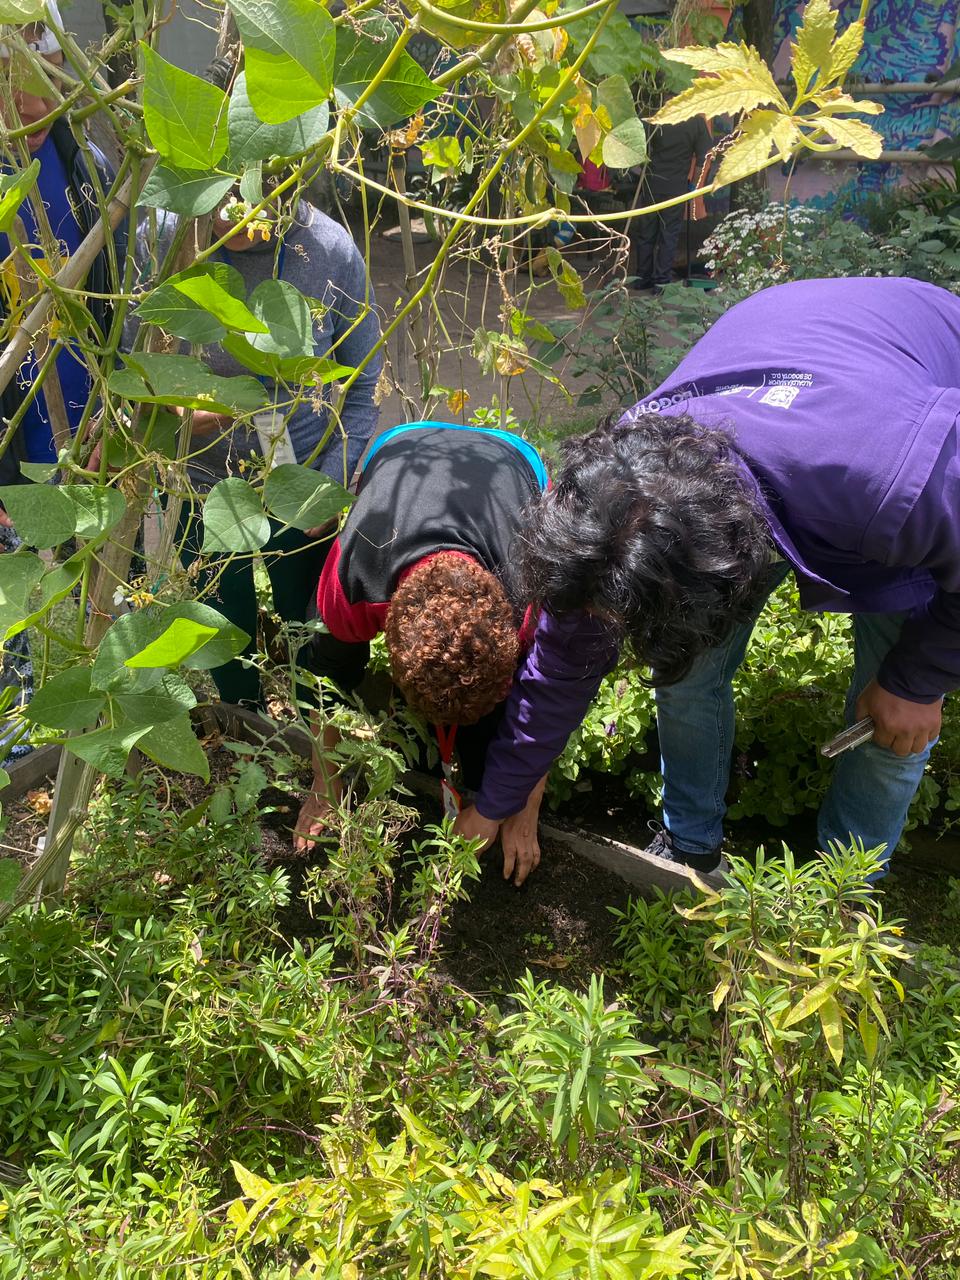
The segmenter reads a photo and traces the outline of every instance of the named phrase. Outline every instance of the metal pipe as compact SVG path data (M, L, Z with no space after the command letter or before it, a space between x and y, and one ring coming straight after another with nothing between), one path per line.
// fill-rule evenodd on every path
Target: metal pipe
M942 83L922 81L886 82L875 82L853 83L844 85L844 90L851 95L906 94L931 96L940 95L956 96L960 91L960 79L952 79ZM781 81L779 87L790 90L793 86L791 82Z
M876 157L865 157L849 149L840 149L832 152L802 152L802 159L820 162L832 162L837 161L846 163L853 162L865 164L872 163L923 164L933 167L947 167L947 162L929 158L924 152L907 150L884 150Z

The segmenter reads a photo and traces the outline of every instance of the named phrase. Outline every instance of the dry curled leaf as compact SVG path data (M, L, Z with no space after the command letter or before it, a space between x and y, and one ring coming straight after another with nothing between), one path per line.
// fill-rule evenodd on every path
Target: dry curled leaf
M24 798L25 803L36 816L47 816L51 813L53 801L51 793L45 789L38 789L27 792Z

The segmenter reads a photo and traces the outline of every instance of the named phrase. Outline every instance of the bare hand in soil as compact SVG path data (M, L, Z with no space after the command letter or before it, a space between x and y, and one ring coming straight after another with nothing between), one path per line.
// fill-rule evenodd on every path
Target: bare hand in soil
M454 825L454 833L468 840L482 839L484 843L479 852L484 852L496 839L501 825L494 820L485 818L479 813L474 805L468 805L459 814Z
M875 725L873 740L879 745L890 749L898 756L920 753L939 736L941 724L942 699L931 703L916 703L899 697L885 690L874 680L866 688L857 702L856 719L871 717Z
M4 511L0 510L0 526L7 528L13 528L13 523L8 514Z
M513 875L515 885L521 886L529 874L539 866L541 854L538 838L538 811L531 813L525 809L503 821L501 832L501 842L504 858L504 878L508 879Z
M311 793L301 807L294 833L293 845L297 853L307 853L313 848L317 840L329 831L333 824L334 814L334 807L326 797Z

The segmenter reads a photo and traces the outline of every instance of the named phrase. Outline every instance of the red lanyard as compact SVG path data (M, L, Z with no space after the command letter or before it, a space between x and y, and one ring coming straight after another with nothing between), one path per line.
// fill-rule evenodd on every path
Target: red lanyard
M458 727L456 724L444 726L437 724L435 728L445 778L449 781L452 777L452 764L455 741Z

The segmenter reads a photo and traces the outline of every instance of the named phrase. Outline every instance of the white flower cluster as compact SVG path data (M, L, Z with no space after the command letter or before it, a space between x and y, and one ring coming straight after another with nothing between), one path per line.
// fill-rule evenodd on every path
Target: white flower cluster
M808 209L769 204L758 210L738 210L728 215L703 244L707 269L721 277L734 277L738 285L750 288L761 288L788 278L792 275L789 260L793 251L799 249L821 224L822 216Z

